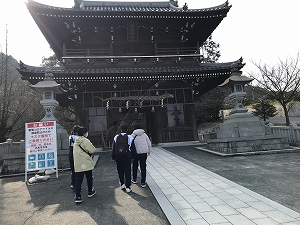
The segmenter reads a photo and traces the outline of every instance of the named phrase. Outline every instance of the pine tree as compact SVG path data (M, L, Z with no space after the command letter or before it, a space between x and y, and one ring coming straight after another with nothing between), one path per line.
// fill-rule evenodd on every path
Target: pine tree
M260 102L255 104L254 106L255 112L254 110L253 115L258 117L264 120L265 123L267 118L268 119L270 117L274 117L277 113L276 107L269 101L267 100L261 100Z

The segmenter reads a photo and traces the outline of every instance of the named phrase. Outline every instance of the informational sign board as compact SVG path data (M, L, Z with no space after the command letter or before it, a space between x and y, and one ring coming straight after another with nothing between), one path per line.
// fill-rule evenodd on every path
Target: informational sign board
M57 168L57 148L56 125L56 121L46 121L42 122L34 122L25 124L25 161L25 182L27 179L27 171L35 171L44 169Z

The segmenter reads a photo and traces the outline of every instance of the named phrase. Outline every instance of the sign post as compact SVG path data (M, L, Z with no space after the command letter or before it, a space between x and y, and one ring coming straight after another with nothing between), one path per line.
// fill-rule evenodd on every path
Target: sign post
M27 180L27 171L34 171L44 169L56 168L56 178L58 178L57 155L57 149L56 126L56 121L46 121L42 122L34 122L25 124L25 183Z

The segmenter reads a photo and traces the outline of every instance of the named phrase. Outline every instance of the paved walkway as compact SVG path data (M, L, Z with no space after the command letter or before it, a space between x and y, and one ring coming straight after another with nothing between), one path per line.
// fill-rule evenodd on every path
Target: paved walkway
M116 165L111 159L111 151L98 152L99 156L94 173L95 177L94 182L94 186L97 192L92 198L87 198L87 189L86 178L83 182L82 191L83 204L74 204L74 193L70 188L70 171L59 171L58 179L53 173L48 181L31 184L24 183L24 175L18 176L7 177L0 179L0 225L52 225L56 224L67 225L142 225L170 225L166 217L149 188L143 188L138 185L132 186L133 192L127 193L120 189L116 169ZM30 174L29 178L34 176Z
M235 183L198 165L212 164L211 168L223 167L225 158L215 157L207 153L202 153L201 163L195 164L191 157L196 158L200 156L193 146L178 146L192 143L175 143L153 148L147 164L147 182L150 188L142 188L138 185L132 185L133 192L127 194L120 189L115 165L110 158L111 152L98 152L100 157L94 157L98 160L95 170L95 186L97 193L93 198L87 198L86 183L83 184L83 204L75 205L73 199L74 193L69 189L70 171L60 171L57 180L53 174L49 181L30 185L24 184L24 176L18 176L0 179L0 224L8 225L71 224L95 224L108 225L112 224L137 225L170 225L194 224L201 225L246 225L250 224L261 225L271 225L275 224L288 225L300 225L300 214L286 207ZM284 161L282 157L287 157L283 154L275 156L283 160L276 161L273 156L263 158L262 162L271 168L277 167L282 166L297 171L298 163L292 160ZM226 158L226 163L240 165L245 169L233 170L242 173L253 169L250 160L244 163L240 157ZM263 181L262 187L274 190L270 180L270 185L261 178L262 174L257 171L251 176L257 178L253 184L256 188ZM292 188L290 194L294 197L300 195L293 195L298 189L298 173L294 172L292 176L293 182L288 178L284 184L296 187L294 193ZM180 152L189 156L189 161L167 150L170 145L176 146L174 152ZM290 176L284 169L277 171L279 176ZM285 199L290 199L286 192L277 192ZM231 170L226 170L225 174L237 175ZM251 160L260 163L254 156ZM245 179L252 180L248 173ZM299 209L298 204L294 204L295 210ZM247 184L246 180L241 184ZM295 160L299 159L294 155Z
M189 224L206 225L210 224L219 225L271 225L275 224L290 225L300 225L300 213L294 211L239 185L197 165L159 147L154 147L149 158L147 166L148 174L147 181L152 192L172 225Z

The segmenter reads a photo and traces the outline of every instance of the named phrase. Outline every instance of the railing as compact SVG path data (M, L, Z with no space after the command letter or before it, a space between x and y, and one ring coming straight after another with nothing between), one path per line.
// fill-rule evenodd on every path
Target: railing
M90 132L88 137L91 142L92 142L95 147L102 148L100 147L105 148L107 148L106 141L106 132L100 131L102 132L91 133Z
M191 128L179 127L181 128L168 128L162 129L162 142L171 142L188 141L193 141L194 139L193 129Z
M93 56L97 56L102 55L102 56L107 55L111 55L110 53L110 49L108 48L103 48L101 49L66 49L65 52L65 56L89 56L89 55Z
M64 46L63 49L63 56L66 57L79 56L77 57L84 56L95 56L93 57L100 56L110 56L114 55L114 53L113 46L99 46L98 48L86 49L69 49ZM172 48L168 47L159 47L155 46L154 49L155 55L185 55L196 54L200 54L199 50L199 46L197 44L197 47L178 47Z
M272 124L271 124L266 128L269 129L270 129L270 133L273 134L281 135L286 136L288 143L292 145L300 145L300 127L296 127L298 126L294 124L292 124L289 126L275 126Z
M182 47L180 48L157 48L155 54L158 55L179 55L192 54L199 53L199 51L194 47Z
M199 142L204 143L208 140L215 139L217 138L216 132L198 132L198 136Z
M279 135L285 136L287 138L287 142L291 145L300 145L300 127L296 126L298 125L293 124L289 126L274 126L273 124L269 124L269 126L266 126L266 134L270 134ZM207 140L214 139L218 138L215 131L206 131L204 132L198 132L198 137L200 142L207 142Z
M4 159L3 158L3 155L13 154L20 153L25 153L25 144L24 140L22 140L19 142L13 142L13 140L11 139L7 139L7 141L2 143L0 143L0 160Z

